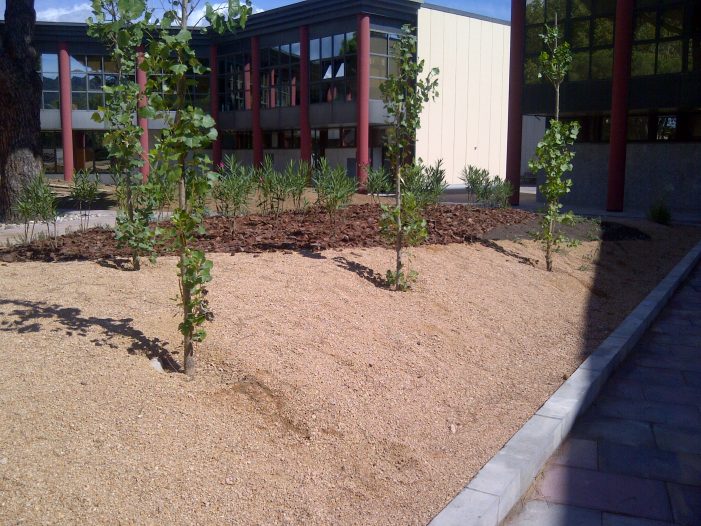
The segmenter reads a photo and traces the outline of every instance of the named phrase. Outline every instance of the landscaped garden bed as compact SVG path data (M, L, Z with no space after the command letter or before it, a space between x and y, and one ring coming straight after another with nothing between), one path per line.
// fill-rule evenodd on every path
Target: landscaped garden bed
M665 227L648 222L580 223L573 231L581 244L556 253L554 273L544 271L540 246L527 238L535 218L521 211L472 211L459 207L428 210L430 244L411 250L419 279L410 293L395 293L384 288L382 279L394 256L377 238L376 212L365 206L346 210L335 235L321 212L309 212L306 226L292 213L276 218L253 216L233 220L208 219L208 236L198 241L207 250L218 248L209 298L215 317L198 352L198 375L190 382L184 374L157 373L150 360L156 357L166 370L182 370L172 256L165 257L135 273L114 269L111 233L99 230L62 237L54 254L41 243L3 251L2 259L43 261L0 263L0 422L0 522L222 524L425 524L449 501L598 344L701 237L699 228Z

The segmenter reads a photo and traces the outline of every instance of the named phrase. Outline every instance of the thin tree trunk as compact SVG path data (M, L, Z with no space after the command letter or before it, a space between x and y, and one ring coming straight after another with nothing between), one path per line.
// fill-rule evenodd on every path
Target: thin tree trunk
M396 261L395 290L397 291L401 290L400 280L403 269L402 251L403 241L402 218L401 207L402 207L401 184L401 169L398 162L397 164L396 173L396 210L398 211L397 220L396 253Z
M0 220L14 219L13 207L22 188L33 178L41 172L40 124L41 80L35 68L38 56L33 44L35 13L33 0L7 0L5 14L5 22L0 40Z

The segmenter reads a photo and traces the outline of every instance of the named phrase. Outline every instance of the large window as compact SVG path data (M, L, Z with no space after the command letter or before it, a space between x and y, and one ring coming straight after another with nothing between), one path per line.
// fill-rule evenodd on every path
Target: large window
M701 140L701 110L682 112L661 111L632 113L628 116L627 129L627 141L632 142L695 142ZM609 142L611 122L609 115L587 115L568 118L564 120L577 120L582 127L577 142Z
M357 85L357 44L356 33L352 32L310 40L310 99L312 103L343 101L351 102L356 99Z
M694 63L694 36L701 32L698 13L701 9L697 2L678 0L637 0L636 5L634 23L634 43L632 52L631 75L636 76L677 73L699 69Z
M60 100L59 93L59 78L58 55L51 53L42 53L39 65L39 72L42 79L42 109L58 109Z
M300 95L300 45L298 41L261 50L260 76L261 80L261 107L268 108L298 106Z
M55 174L62 173L64 168L63 153L62 139L60 131L42 131L40 137L42 152L42 158L44 169L47 174Z
M250 110L252 107L251 88L251 65L250 54L246 52L240 52L222 57L219 64L219 93L221 109L223 111Z
M395 49L400 37L396 34L373 31L371 34L370 49L371 53L370 58L370 98L380 100L383 98L380 88L380 85L388 78L390 74L398 75L398 61L394 58L396 54Z
M104 94L102 89L104 85L112 86L118 84L118 78L116 65L106 57L91 55L70 55L72 109L77 110L97 110L99 106L104 106Z

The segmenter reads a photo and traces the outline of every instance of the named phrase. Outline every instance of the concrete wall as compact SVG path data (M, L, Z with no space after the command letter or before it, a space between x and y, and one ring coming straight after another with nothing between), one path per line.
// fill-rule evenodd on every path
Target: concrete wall
M427 104L422 115L422 126L417 135L417 156L431 164L442 157L446 170L446 177L449 183L460 183L458 178L464 166L470 164L489 169L492 175L505 176L506 162L510 26L431 8L420 7L418 15L418 56L425 61L425 72L435 67L439 68L439 99Z
M646 212L652 204L661 199L669 206L673 213L692 214L701 214L701 145L697 143L632 143L627 146L627 157L624 202L624 210L631 212ZM576 154L572 176L573 182L572 192L562 200L565 204L601 210L605 210L608 174L609 145L605 143L598 144L582 143L576 145ZM543 175L538 177L538 184L543 183ZM542 201L539 194L538 200Z

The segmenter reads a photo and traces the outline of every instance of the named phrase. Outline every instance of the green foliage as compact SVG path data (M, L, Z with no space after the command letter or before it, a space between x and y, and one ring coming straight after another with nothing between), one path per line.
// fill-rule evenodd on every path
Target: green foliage
M661 199L651 205L648 211L648 218L652 221L659 224L664 225L668 225L671 223L672 217L671 211L665 200Z
M442 165L442 159L437 161L435 165L431 166L425 166L422 162L404 165L402 169L403 191L410 193L414 196L419 207L422 209L431 204L437 204L441 195L447 187L445 180L445 170Z
M295 162L291 160L287 166L283 174L283 178L287 195L291 198L296 211L301 211L306 207L303 201L303 197L309 178L310 167L308 163L304 161Z
M476 167L472 165L468 165L462 172L460 178L465 185L468 195L472 196L474 202L493 208L509 208L509 199L513 192L513 186L507 181L503 180L496 176L491 177L489 170Z
M562 213L562 205L559 200L571 191L572 180L564 178L564 174L572 170L574 154L573 147L580 130L579 122L563 122L559 121L560 86L572 61L568 43L559 43L560 36L558 28L546 26L545 33L541 36L547 49L540 54L541 73L552 83L556 93L555 119L551 121L542 140L538 143L535 156L529 163L529 168L532 173L544 172L546 181L539 189L546 202L536 238L541 241L544 249L547 270L552 271L552 254L567 239L556 230L558 224L573 222L572 213Z
M396 226L391 231L395 233L396 269L393 273L394 278L393 283L396 290L402 290L402 280L407 278L403 269L402 250L405 244L403 238L405 231L403 224L403 192L402 187L404 172L402 168L405 164L413 164L413 149L416 139L416 132L420 125L420 118L424 105L438 96L438 69L434 68L423 78L425 62L417 59L417 39L412 26L404 25L401 31L398 42L394 47L399 73L393 73L380 86L383 95L385 110L388 116L389 126L385 147L386 146L395 180L395 214ZM420 204L416 196L412 196L412 206L420 210Z
M235 217L246 212L249 198L254 190L256 181L253 172L240 164L233 156L227 156L224 160L223 165L221 169L219 178L214 185L212 191L212 197L215 201L218 213L228 217Z
M132 205L130 214L129 208L121 208L117 215L115 227L115 235L118 247L127 247L135 258L148 257L152 262L156 259L155 244L161 229L152 229L150 223L156 204L153 193L148 186L136 186L131 189L130 201ZM126 195L126 191L130 189L125 180L118 187L118 191L121 196Z
M151 166L160 171L178 188L178 203L165 237L179 255L178 272L180 291L179 303L183 312L180 330L183 336L185 371L189 376L194 375L194 343L203 341L206 335L202 325L212 317L207 304L205 284L211 280L212 262L207 260L204 254L190 247L196 236L205 234L203 220L205 199L220 176L211 169L211 162L203 151L218 137L214 119L201 109L190 104L186 100L189 87L195 84L194 76L206 74L209 70L198 60L192 45L192 31L200 31L197 27L189 29L189 16L192 9L198 5L185 0L173 0L165 7L160 23L149 43L142 67L145 71L158 71L162 74L149 76L147 87L149 104L139 112L143 117L163 119L165 125L149 156ZM217 32L232 31L243 27L251 11L249 2L242 4L237 0L229 0L224 8L205 7L206 17L210 23L210 29Z
M378 199L380 194L390 193L392 189L391 177L384 167L375 168L368 165L367 170L367 191L374 201Z
M25 244L33 242L35 224L39 222L45 223L47 230L47 236L55 246L57 241L56 236L57 202L45 176L41 173L33 178L29 182L21 191L13 208L14 213L21 219L24 224L24 230L23 241ZM54 228L53 237L50 228L52 224Z
M382 236L388 241L394 243L397 239L401 239L403 244L402 248L417 246L427 239L428 233L426 220L422 217L420 203L411 192L404 192L402 208L381 205L380 231ZM398 271L387 270L387 281L390 286L394 286L398 290L407 291L418 276L417 271L407 270L408 266L404 266Z
M275 169L271 157L266 156L262 165L256 171L258 186L259 201L258 205L263 213L269 213L274 214L277 218L283 210L285 199L287 195L287 187L284 175Z
M322 159L314 175L314 183L317 193L317 204L324 208L329 216L335 229L336 219L339 210L349 204L353 195L357 190L357 184L355 180L347 175L345 168L341 166L332 169L329 165L326 159Z
M88 170L79 170L74 175L70 191L70 195L73 200L78 202L80 213L80 229L83 230L89 228L90 213L93 205L98 197L98 178L97 174L93 174Z

